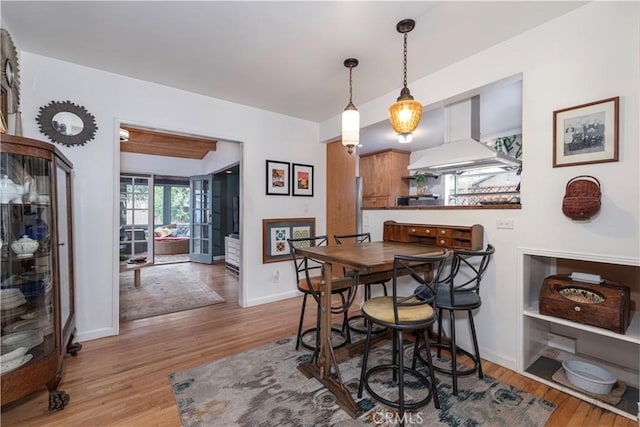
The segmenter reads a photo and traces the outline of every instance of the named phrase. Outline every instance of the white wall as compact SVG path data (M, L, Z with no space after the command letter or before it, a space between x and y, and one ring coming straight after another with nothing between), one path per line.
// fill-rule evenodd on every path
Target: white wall
M118 295L116 221L117 174L119 170L118 124L122 122L242 142L241 188L242 264L242 305L250 305L297 294L292 268L288 263L262 264L262 218L273 218L318 216L317 227L320 232L325 229L324 211L325 201L325 146L318 143L318 125L314 123L80 66L23 51L20 60L22 88L21 103L24 136L39 139L46 139L39 133L35 119L39 108L52 100L61 101L68 100L83 106L95 116L98 128L95 139L84 146L59 148L74 164L74 218L77 328L80 341L111 335L117 332L118 316L113 307ZM269 159L315 165L315 198L302 198L265 195L265 159ZM215 162L205 161L206 169L216 170ZM277 284L273 279L276 269L280 274ZM19 49L21 40L14 40Z
M482 290L483 305L476 316L482 355L510 368L516 368L518 314L516 263L516 248L525 247L638 259L640 255L639 138L640 45L640 6L638 2L593 2L555 20L408 85L416 99L436 102L518 73L523 73L523 161L522 194L523 206L521 210L438 210L416 211L364 210L364 224L374 238L381 238L382 223L389 219L405 222L414 222L469 225L477 223L485 227L485 240L496 246L496 253ZM552 139L553 111L614 96L620 96L620 162L552 168ZM572 221L562 214L561 205L566 183L570 178L581 174L595 175L602 184L602 209L598 216L587 222ZM359 107L363 126L385 119L386 107L394 102L396 92ZM339 118L334 118L321 125L321 140L329 139L339 133ZM516 224L514 230L495 229L497 218L512 218ZM467 332L466 324L461 323L458 330Z

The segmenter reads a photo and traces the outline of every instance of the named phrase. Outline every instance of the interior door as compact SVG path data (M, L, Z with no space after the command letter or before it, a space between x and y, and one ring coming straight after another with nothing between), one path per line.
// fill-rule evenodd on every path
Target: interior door
M224 256L224 218L222 194L222 190L223 186L226 181L224 177L214 176L214 179L212 189L212 252L213 256Z
M213 230L213 174L208 174L190 177L191 199L191 214L190 245L189 257L191 261L196 262L211 264L213 263L213 246L212 242Z

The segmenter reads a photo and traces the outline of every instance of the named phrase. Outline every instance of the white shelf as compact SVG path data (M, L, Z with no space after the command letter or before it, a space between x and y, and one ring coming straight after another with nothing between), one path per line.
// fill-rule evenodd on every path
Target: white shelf
M546 347L535 357L534 361L536 361L542 356L555 360L560 364L566 360L578 360L598 365L610 371L621 381L625 383L629 386L637 388L638 373L617 365L609 363L601 359L591 357L580 354L574 354L559 350L554 348ZM526 370L522 374L542 383L576 397L620 415L624 416L633 420L639 420L640 414L629 413L621 407L615 406L560 383L554 381L551 377L552 373L544 376L540 376ZM528 369L534 364L532 363L527 369Z
M619 340L631 342L631 343L640 344L640 312L631 311L630 314L632 317L631 322L625 334L619 334L606 329L579 323L573 321L552 316L543 315L539 313L539 304L536 300L533 305L524 310L523 313L526 316L543 320L553 323L570 327L576 329L585 331L604 336L611 337Z
M598 406L637 421L639 417L638 410L640 406L639 402L628 402L614 406L556 382L552 380L553 373L547 371L555 368L555 362L561 364L563 360L576 359L598 364L615 372L618 378L637 390L640 383L640 309L638 309L638 293L640 286L636 279L640 265L640 260L600 254L578 253L567 253L548 249L518 248L519 255L518 264L519 287L518 298L522 310L518 320L520 346L518 356L519 372L538 381ZM631 321L623 335L607 329L579 323L563 318L541 314L539 308L539 295L545 279L556 274L567 274L569 268L586 273L611 275L611 279L630 286L632 303L638 311L630 311ZM573 347L575 354L550 347L552 334L563 337L573 341ZM556 362L540 360L541 355Z

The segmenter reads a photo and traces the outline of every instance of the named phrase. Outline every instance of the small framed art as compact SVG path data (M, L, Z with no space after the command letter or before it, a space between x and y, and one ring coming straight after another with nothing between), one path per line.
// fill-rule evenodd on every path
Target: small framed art
M572 166L576 165L618 161L619 96L576 106L554 111L553 120L554 133L553 142L553 167Z
M293 187L292 196L313 196L314 184L314 166L310 165L299 164L293 163L292 166L293 171L292 174L292 189Z
M287 239L292 238L302 238L315 236L315 218L288 218L284 219L263 219L263 263L286 261L291 259Z
M289 186L290 180L290 163L270 160L266 160L266 195L290 195L290 190Z

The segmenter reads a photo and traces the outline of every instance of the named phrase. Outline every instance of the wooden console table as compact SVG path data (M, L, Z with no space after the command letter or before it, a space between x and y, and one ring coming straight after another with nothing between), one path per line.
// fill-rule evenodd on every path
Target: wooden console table
M419 243L426 245L446 248L448 249L483 250L483 240L484 230L482 225L477 224L470 226L436 225L424 224L400 223L392 221L385 221L383 231L383 240L396 242Z
M134 273L134 287L138 288L140 287L141 275L140 270L145 267L153 265L151 262L148 261L143 263L131 263L133 264L125 263L120 263L120 272L133 271Z

